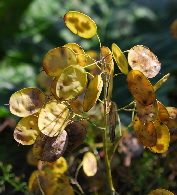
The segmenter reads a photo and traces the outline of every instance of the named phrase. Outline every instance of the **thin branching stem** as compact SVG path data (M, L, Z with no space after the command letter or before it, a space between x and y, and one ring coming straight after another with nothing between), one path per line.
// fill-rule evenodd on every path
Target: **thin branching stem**
M102 130L103 142L104 156L106 168L107 173L107 177L109 185L110 190L112 195L115 195L115 190L113 184L111 170L110 162L108 158L108 154L107 137L106 131L107 127L107 89L106 74L103 75L103 79L104 95L104 129Z

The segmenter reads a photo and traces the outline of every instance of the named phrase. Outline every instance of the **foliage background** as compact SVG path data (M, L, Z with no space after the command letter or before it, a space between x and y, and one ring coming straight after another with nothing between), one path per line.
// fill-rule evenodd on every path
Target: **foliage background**
M85 40L71 33L66 27L61 17L69 10L74 10L79 11L88 15L96 22L102 45L110 47L112 43L116 43L123 51L127 50L136 45L144 45L150 48L158 57L162 64L161 72L156 78L151 80L153 84L161 77L169 72L171 73L171 77L163 87L157 91L157 99L162 102L165 106L172 106L177 107L177 43L177 39L173 38L170 33L170 25L177 17L177 0L96 0L92 1L88 0L48 0L44 1L40 0L20 0L16 1L10 0L1 0L0 5L0 101L0 160L4 166L10 163L13 167L12 171L17 178L23 176L22 181L27 182L30 174L35 168L26 163L26 154L30 147L19 145L13 138L13 131L15 123L20 120L10 114L7 104L12 93L25 87L36 87L36 76L41 70L41 63L44 56L49 50L55 47L61 46L69 42L75 42L79 44L86 50L94 49L98 52L99 47L97 39ZM117 167L114 172L115 176L119 175L123 179L120 181L116 181L120 187L118 191L121 194L132 194L136 193L143 194L143 190L147 193L152 189L159 187L163 187L171 190L177 193L177 181L168 179L172 171L169 167L169 163L176 157L176 143L174 143L171 150L165 159L161 155L159 160L147 170L147 160L154 163L154 160L159 159L159 155L152 154L146 149L141 156L134 159L130 167L124 167L122 161L122 155L118 156ZM119 108L131 102L132 98L127 88L124 75L115 78L113 94L113 100L117 102ZM2 187L0 187L0 194L15 194L13 187L6 182L5 185L6 189L4 192ZM120 113L122 124L127 125L131 120L129 115L124 112ZM138 167L139 173L135 174ZM157 176L153 179L153 173ZM115 72L118 73L117 67Z

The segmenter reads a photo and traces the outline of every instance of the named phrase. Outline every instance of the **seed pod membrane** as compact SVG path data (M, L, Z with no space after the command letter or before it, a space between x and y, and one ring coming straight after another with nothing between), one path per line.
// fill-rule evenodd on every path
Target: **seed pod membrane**
M137 45L130 49L128 55L128 60L129 64L133 70L138 70L142 72L146 77L151 78L155 77L159 72L161 68L161 64L158 59L150 49L142 45Z

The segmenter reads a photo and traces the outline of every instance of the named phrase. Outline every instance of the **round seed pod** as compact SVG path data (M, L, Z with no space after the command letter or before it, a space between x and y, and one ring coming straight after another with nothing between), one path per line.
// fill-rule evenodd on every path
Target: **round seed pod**
M56 161L56 160L62 156L66 149L68 142L68 138L67 133L64 129L59 135L54 137L50 137L41 133L38 136L33 146L32 151L33 149L33 154L35 158L43 161L52 162Z
M152 152L157 153L163 153L167 151L169 146L170 136L169 130L167 126L161 122L157 120L155 120L153 121L156 131L157 137L157 141L155 146L149 148Z
M101 75L96 75L90 82L84 97L83 106L83 110L84 112L88 112L95 104L99 97L102 90L103 85L103 81L101 77Z
M87 76L86 72L83 67L76 65L73 65L69 66L65 69L63 71L57 81L56 86L56 94L59 98L61 100L70 100L76 97L82 93L85 89L87 85Z
M128 62L132 69L135 70L140 70L146 77L151 78L155 77L159 72L161 68L161 64L158 59L154 54L149 48L142 45L137 45L130 49L128 55Z
M157 140L157 136L155 127L153 122L145 123L138 118L137 115L135 115L134 120L134 125L133 123L135 133L137 137L142 144L147 147L152 147L156 145Z
M45 103L45 96L39 89L35 88L24 88L20 90L11 95L9 102L10 109L11 113L19 117L25 117L33 114L38 112L43 106Z
M95 23L91 18L84 14L76 11L68 11L64 16L64 21L67 27L75 34L76 34L81 37L87 39L93 37L97 32L97 27Z
M156 100L156 95L154 91L154 89L150 82L142 72L138 70L131 70L127 76L127 81L128 87L133 97L141 104L147 106L154 103Z
M66 149L64 155L70 153L80 145L82 144L86 136L87 132L85 127L81 122L77 121L69 123L65 128L66 133L67 131L68 137L68 144Z
M40 131L38 127L38 117L34 116L35 115L32 115L25 117L20 120L17 125L14 131L14 139L18 142L23 145L30 145L34 143L36 139L37 136L39 135Z
M61 46L63 47L58 47L51 50L46 54L43 60L42 65L46 73L47 74L54 77L58 77L64 69L70 65L78 64L77 63L77 59L76 55L73 51L73 50L67 47Z
M40 114L39 112L38 124L40 131L44 134L51 137L58 135L64 129L68 122L68 117L69 119L70 114L69 110L65 104L58 103L56 100L52 100L52 101L47 102L45 106L42 108Z

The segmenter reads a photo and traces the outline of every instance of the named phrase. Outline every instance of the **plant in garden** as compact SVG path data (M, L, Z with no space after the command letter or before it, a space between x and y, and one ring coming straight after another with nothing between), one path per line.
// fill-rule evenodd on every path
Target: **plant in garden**
M109 194L117 194L113 182L111 170L111 162L119 144L117 137L121 136L121 124L118 112L123 110L132 112L132 121L129 127L133 125L135 133L138 139L142 144L153 152L158 153L163 153L167 151L170 143L177 139L177 109L172 107L166 107L156 99L155 91L162 86L164 82L168 79L169 75L168 73L153 86L149 80L157 75L161 68L161 64L158 59L149 48L142 45L135 46L128 51L128 60L117 45L114 42L111 49L102 45L99 37L97 33L97 27L94 21L84 14L74 11L68 11L63 18L66 25L73 33L83 38L88 39L97 36L100 47L100 60L94 59L76 43L70 43L50 50L45 56L42 63L43 68L43 72L41 72L39 81L46 89L45 93L36 88L24 88L12 94L9 103L11 113L23 118L18 122L14 132L14 139L22 145L33 145L32 151L34 158L44 162L37 171L33 172L29 181L29 190L31 194L74 194L74 189L70 186L70 182L73 178L67 176L65 173L67 169L67 164L62 156L72 152L77 147L82 144L88 132L85 126L85 121L89 123L102 131L103 146L105 163L109 188ZM122 108L117 108L116 103L112 101L112 94L114 77L119 76L119 74L125 74L128 87L134 99L131 103ZM97 162L93 153L90 151L85 153L83 160L78 169L83 165L83 170L87 176L93 176L97 170ZM95 124L89 116L89 112L95 106L98 101L102 104L102 126ZM114 72L114 60L120 71L117 75ZM84 194L82 187L78 184L76 176L75 183L79 189L81 194ZM118 121L120 134L119 135L114 132ZM108 144L114 143L110 154L108 151ZM83 106L77 107L77 99ZM93 67L99 71L91 72ZM167 191L166 194L173 194ZM85 93L83 98L82 93ZM108 133L110 138L108 139Z

